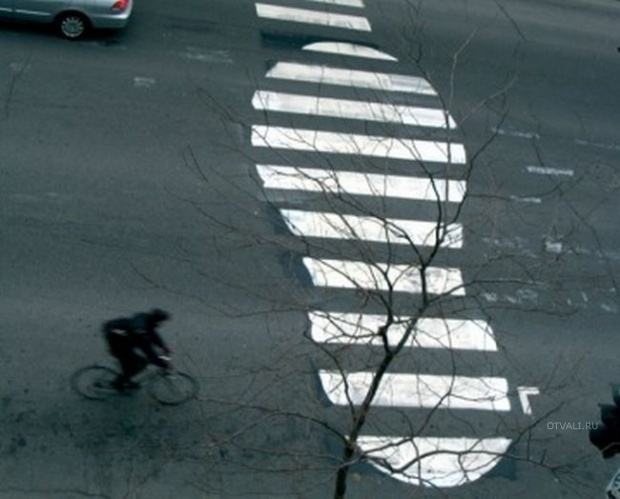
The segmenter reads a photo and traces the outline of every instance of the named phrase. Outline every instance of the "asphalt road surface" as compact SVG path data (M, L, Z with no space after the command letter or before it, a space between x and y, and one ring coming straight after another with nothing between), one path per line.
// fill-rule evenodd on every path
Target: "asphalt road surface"
M463 327L462 345L407 348L394 365L359 443L365 451L413 434L420 451L479 445L472 461L458 465L445 455L399 474L362 462L351 468L348 497L599 498L616 466L589 444L586 429L599 421L598 404L611 402L610 383L618 381L618 273L620 269L617 230L620 140L616 132L620 6L611 0L503 1L308 0L170 2L137 2L129 28L69 43L42 27L0 24L0 435L0 498L104 498L331 497L340 445L313 417L346 432L348 411L340 373L330 361L329 326L319 314L363 314L363 321L382 311L346 284L368 278L368 263L408 264L410 256L372 220L358 217L360 205L399 222L411 238L426 239L437 208L413 178L424 178L414 164L424 163L440 181L452 181L453 195L469 197L452 233L456 235L435 261L432 287L479 283L436 314ZM84 365L107 362L99 327L104 320L157 306L171 311L174 317L161 331L174 349L174 363L200 380L200 398L180 407L161 407L141 392L99 403L82 399L68 387L71 374ZM353 346L339 360L356 395L368 386L365 374L377 351ZM313 192L311 177L327 170L339 172L340 197ZM411 314L408 299L420 293L414 278L405 278L393 308L399 314ZM406 443L381 456L391 466L415 455L416 449ZM448 378L458 380L446 409L433 410ZM306 168L302 181L285 168ZM433 423L416 430L430 415Z

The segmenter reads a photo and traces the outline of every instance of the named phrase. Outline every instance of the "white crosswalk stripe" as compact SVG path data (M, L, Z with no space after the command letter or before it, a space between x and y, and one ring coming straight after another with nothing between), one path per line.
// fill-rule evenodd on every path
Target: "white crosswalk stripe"
M407 176L387 175L309 168L257 164L257 170L266 189L294 190L300 191L321 192L340 196L344 194L360 196L374 196L398 199L458 203L462 202L466 191L466 182L462 181L411 177Z
M318 52L363 58L393 61L398 61L395 57L373 48L344 42L316 42L304 46L301 50Z
M453 164L465 164L466 160L463 144L450 143L441 141L416 140L402 138L331 132L307 129L258 125L253 125L251 139L253 146L333 154L343 154L415 161L448 163Z
M431 85L423 78L413 76L340 68L323 65L314 65L291 62L279 62L267 72L266 78L271 78L331 85L370 89L389 92L399 92L433 96L437 95Z
M283 21L322 25L337 28L362 31L371 31L371 25L365 17L352 15L331 13L307 9L288 7L262 3L256 3L256 10L259 17Z
M339 99L277 92L257 91L254 95L252 102L254 109L275 112L279 112L370 121L387 122L424 127L445 128L454 128L455 124L452 118L444 110L428 108L395 105L346 99Z
M387 331L388 345L394 347L403 339L409 328L413 327L413 333L409 335L406 346L414 348L491 351L497 351L497 346L492 329L485 321L474 320L432 318L419 318L413 326L411 317L396 317L393 324ZM311 336L314 341L321 343L357 345L383 345L383 340L377 333L388 322L387 316L378 315L343 313L327 313L315 311L308 314L312 325Z
M511 405L508 396L508 384L506 379L497 377L476 377L402 374L387 373L374 398L373 404L377 406L396 407L455 409L472 409L486 411L510 411ZM371 387L374 376L374 372L361 372L349 373L344 376L338 371L320 371L319 375L323 386L332 403L339 405L359 405L363 403Z
M458 224L452 224L439 228L435 222L427 222L412 220L391 219L382 217L377 217L346 215L335 213L315 212L282 209L280 211L291 231L298 236L319 238L361 240L375 242L421 246L434 246L438 244L443 247L462 248L462 226Z
M391 288L396 292L411 293L418 294L422 292L422 277L419 269L414 265L390 265L386 263L370 263L359 261L328 259L317 259L306 256L303 261L315 286L352 289L382 290L387 291ZM456 268L427 267L425 272L427 292L431 294L440 294L465 295L461 271Z
M498 437L481 439L469 438L415 437L406 438L399 436L373 436L361 435L358 440L359 448L377 459L370 461L372 465L389 473L391 472L379 463L389 463L392 469L403 470L394 477L412 484L446 488L459 486L477 480L490 471L498 462L503 454L507 452L511 444L511 439ZM445 452L436 452L440 448Z
M363 8L364 6L362 0L305 0L307 1L326 4L339 5L352 7Z

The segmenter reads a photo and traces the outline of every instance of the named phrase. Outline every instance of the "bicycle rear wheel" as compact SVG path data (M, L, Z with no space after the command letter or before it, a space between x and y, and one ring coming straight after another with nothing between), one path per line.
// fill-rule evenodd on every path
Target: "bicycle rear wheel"
M108 367L95 365L79 369L71 376L71 386L77 393L86 398L94 400L104 400L118 393L113 386L113 381L117 378L118 374L114 369Z
M188 401L196 397L199 387L197 381L191 376L185 373L174 371L172 372L163 372L154 378L147 388L148 393L156 400L160 403L166 405L179 405Z

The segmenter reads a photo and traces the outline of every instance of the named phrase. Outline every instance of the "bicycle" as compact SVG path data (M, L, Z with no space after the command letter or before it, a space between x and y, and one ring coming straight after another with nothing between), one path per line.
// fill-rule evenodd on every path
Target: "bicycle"
M138 375L135 381L145 388L148 394L162 405L179 405L195 398L199 389L199 385L196 379L190 375L172 368L167 369L147 366L144 372ZM71 377L71 388L80 395L91 400L105 400L115 396L128 394L130 390L121 392L114 387L113 383L119 375L119 371L110 367L96 364L78 369Z

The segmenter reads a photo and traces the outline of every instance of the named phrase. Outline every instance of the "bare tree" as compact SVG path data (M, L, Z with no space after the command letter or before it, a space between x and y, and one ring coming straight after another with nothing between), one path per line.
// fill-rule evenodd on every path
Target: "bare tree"
M287 279L266 289L246 282L243 274L220 285L242 289L265 306L253 312L230 304L223 310L229 317L264 316L302 312L308 317L303 329L307 349L279 351L288 369L306 372L302 362L310 359L328 402L345 410L325 417L324 408L312 401L299 411L253 399L245 402L220 401L261 415L238 434L284 419L300 420L332 436L340 443L340 456L325 468L334 470L334 498L345 498L351 469L365 461L405 482L435 487L460 485L480 478L503 458L528 461L557 473L562 469L531 449L534 429L561 406L557 405L535 418L528 407L517 408L528 387L510 387L505 363L512 362L488 315L499 308L563 315L575 310L561 300L541 304L536 298L543 289L550 295L563 285L542 248L540 259L525 258L514 248L499 247L486 254L464 252L468 238L474 238L481 227L498 224L495 208L510 201L498 194L473 192L468 185L496 139L507 112L506 96L516 78L510 74L503 86L471 110L472 115L491 105L500 110L492 132L476 149L466 154L457 124L470 118L469 114L455 120L449 112L456 82L452 79L447 101L436 94L424 69L421 42L410 56L419 76L388 77L378 72L360 84L356 71L344 68L332 82L323 67L277 61L266 77L286 79L295 70L318 88L318 95L284 93L268 89L269 82L257 81L252 103L258 114L249 122L234 115L206 93L199 96L230 130L246 130L250 144L239 142L237 133L230 148L254 166L253 183L228 177L186 148L184 162L199 181L214 187L234 207L228 217L215 216L198 201L191 201L211 226L245 248L273 248L291 265L286 270L305 273L314 286L299 286ZM357 120L353 129L366 132L335 132L297 126L297 115ZM337 77L351 84L357 97L346 102L323 94L325 86L338 85ZM547 391L563 388L570 379L553 375L540 381ZM468 438L439 438L437 425L453 427ZM475 36L475 31L454 54L452 76L456 71L461 55ZM414 105L398 101L390 90L410 95ZM438 370L441 375L409 374L415 371ZM274 374L274 382L290 375L290 371ZM514 452L517 443L524 443L524 453ZM479 208L481 200L489 203L486 211ZM554 195L557 188L537 195ZM483 413L484 426L475 420ZM278 448L279 455L293 456Z

